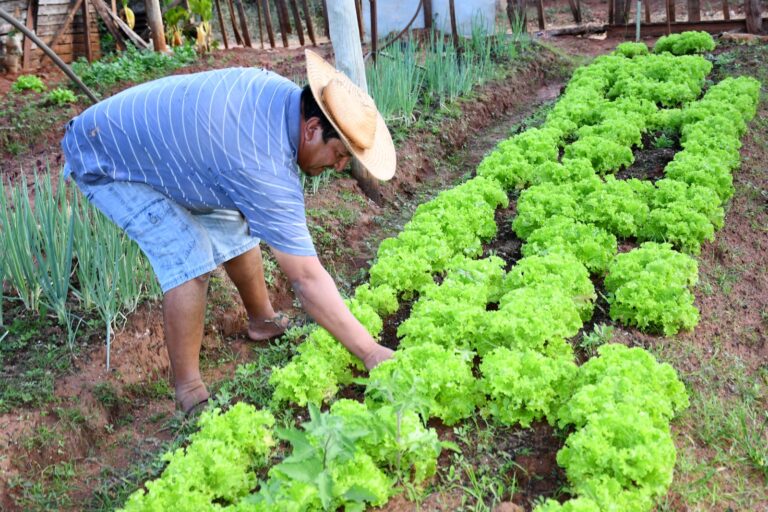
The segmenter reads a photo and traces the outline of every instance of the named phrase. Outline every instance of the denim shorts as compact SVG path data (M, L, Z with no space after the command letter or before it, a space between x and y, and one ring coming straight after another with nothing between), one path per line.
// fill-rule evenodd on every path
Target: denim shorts
M250 236L247 222L238 210L208 210L204 212L195 212L181 206L168 197L145 184L114 181L101 184L87 184L73 176L74 180L87 199L138 244L148 259L164 292L215 269L220 264L251 250L259 244L260 239Z

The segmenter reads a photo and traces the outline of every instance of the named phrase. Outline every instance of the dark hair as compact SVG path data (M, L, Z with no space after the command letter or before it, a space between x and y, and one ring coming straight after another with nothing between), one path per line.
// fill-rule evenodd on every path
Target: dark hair
M319 106L313 94L309 85L305 85L301 94L301 102L302 114L305 121L313 117L319 118L322 129L323 142L328 142L329 139L333 138L340 139L339 134L338 133Z

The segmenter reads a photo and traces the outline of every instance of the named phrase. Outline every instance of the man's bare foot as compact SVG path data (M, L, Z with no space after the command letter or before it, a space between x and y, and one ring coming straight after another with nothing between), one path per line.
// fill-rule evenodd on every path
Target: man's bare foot
M176 398L177 408L188 415L198 408L198 405L203 404L209 398L209 394L203 382L198 380L190 383L177 384L176 389Z
M258 341L263 341L271 339L284 333L290 324L290 320L288 316L283 313L277 313L274 317L265 319L258 319L252 316L249 320L248 335L251 340Z

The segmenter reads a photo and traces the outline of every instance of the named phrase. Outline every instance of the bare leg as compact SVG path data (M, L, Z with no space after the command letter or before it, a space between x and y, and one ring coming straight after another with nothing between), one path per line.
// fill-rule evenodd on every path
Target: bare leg
M166 341L175 383L176 401L185 412L209 396L200 374L199 359L204 327L204 319L208 281L208 274L186 282L166 292L163 301L163 315Z
M260 248L258 246L224 263L225 270L237 288L240 294L249 317L248 336L254 340L264 340L280 334L286 330L287 322L274 322L276 315L269 298L264 277L263 264Z

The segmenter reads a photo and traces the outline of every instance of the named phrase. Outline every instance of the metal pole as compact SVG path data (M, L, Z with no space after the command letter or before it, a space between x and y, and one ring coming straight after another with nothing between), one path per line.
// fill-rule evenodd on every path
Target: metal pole
M642 0L637 0L636 15L636 41L639 42L640 40L641 14L642 6Z
M95 95L57 54L31 31L3 9L0 7L0 17L12 25L30 39L48 55L61 70L74 82L78 85L93 103L97 103L99 101Z

